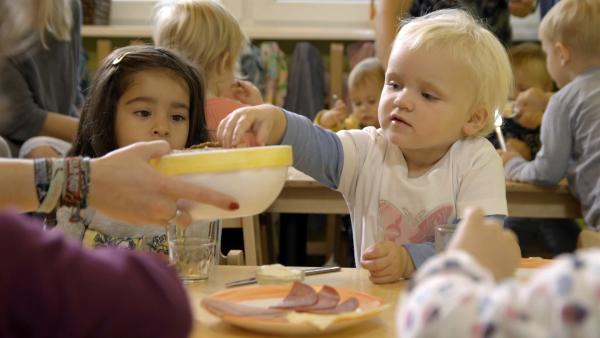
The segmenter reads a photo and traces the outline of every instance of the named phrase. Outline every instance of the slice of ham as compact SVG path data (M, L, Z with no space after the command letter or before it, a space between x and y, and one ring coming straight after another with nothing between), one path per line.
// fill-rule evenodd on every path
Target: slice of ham
M357 298L353 297L349 297L344 301L333 308L318 310L313 310L309 313L322 314L338 314L342 313L355 311L359 306L359 302Z
M318 298L317 293L312 287L306 284L296 281L295 281L290 291L281 303L275 305L270 307L272 309L290 309L290 310L303 307L306 307L317 303Z
M226 315L230 315L252 317L274 318L277 317L285 317L289 311L278 309L263 308L225 301L208 297L202 300L202 304L208 311L218 316Z
M218 316L228 315L243 316L261 318L281 318L286 316L290 311L294 311L318 314L337 314L355 311L359 306L358 298L350 297L340 303L341 298L339 294L333 287L324 285L318 293L309 285L299 282L294 282L292 287L284 299L279 304L266 308L251 306L217 299L208 297L202 301L202 305L210 312Z
M337 306L340 300L340 296L338 292L331 286L325 285L321 289L317 294L317 302L311 305L298 307L292 309L299 312L310 312L322 310L333 309Z

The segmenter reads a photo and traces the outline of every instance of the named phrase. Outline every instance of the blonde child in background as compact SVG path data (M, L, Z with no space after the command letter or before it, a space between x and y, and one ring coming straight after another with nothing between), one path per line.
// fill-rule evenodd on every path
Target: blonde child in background
M465 212L463 221L459 226L445 253L427 262L411 281L411 285L399 304L397 319L397 337L597 337L600 330L600 249L582 250L574 254L560 256L551 265L532 272L526 279L514 278L497 281L514 275L519 262L519 253L512 234L494 222L485 221L481 210L472 209Z
M401 28L394 43L379 104L378 115L381 128L369 127L359 130L344 130L335 134L316 125L304 117L267 105L238 109L223 120L218 129L218 137L226 147L237 146L249 134L255 136L257 144L289 144L293 146L295 167L343 194L352 218L356 264L369 270L371 282L380 283L393 282L412 275L415 269L434 254L433 240L435 226L452 222L470 205L482 207L486 215L507 215L507 206L501 160L489 141L484 138L494 127L494 112L505 104L512 81L509 61L503 46L492 33L482 27L466 12L458 10L442 10L410 21Z
M579 227L575 221L570 219L516 218L510 217L505 220L504 226L517 234L523 256L546 256L551 257L574 250L577 237L579 233ZM552 91L554 84L547 70L546 56L540 44L528 42L519 44L509 48L509 56L511 60L513 74L515 79L515 90L511 99L532 88L542 92L548 92ZM509 150L518 152L523 158L530 160L535 157L541 146L540 137L540 127L543 111L533 111L521 112L510 103L511 113L515 112L519 113L516 117L504 120L502 128Z
M377 115L377 111L381 90L384 84L385 74L383 67L377 58L371 57L360 61L351 71L348 77L348 88L350 100L352 107L351 115L348 111L346 106L342 100L337 100L333 109L322 111L315 117L314 123L324 128L334 131L349 129L361 129L368 126L373 126L379 129L379 123Z
M204 120L204 86L200 74L195 67L173 52L165 49L148 46L129 46L113 51L98 70L83 108L80 127L69 156L99 157L118 148L142 141L166 140L173 149L180 149L209 140ZM160 225L135 226L107 218L91 208L80 210L68 207L58 208L56 215L58 226L70 237L83 240L85 245L93 247L113 246L154 251L164 254L168 253L164 224L169 224L169 219Z
M553 82L546 68L546 56L540 45L536 43L526 42L511 47L508 52L511 62L513 74L515 81L515 91L511 96L511 100L519 94L531 88L536 88L545 92L553 90ZM536 154L540 147L539 132L539 127L541 123L542 114L535 114L526 113L517 115L513 118L505 119L502 128L507 144L507 146L520 153L525 159L530 159ZM508 105L512 108L510 112L512 115L515 111L513 105Z
M153 38L156 45L176 50L193 62L204 74L207 86L206 91L206 124L212 136L222 119L235 109L249 105L263 104L262 96L259 90L249 82L236 79L236 65L243 47L246 43L247 39L235 17L221 4L213 0L181 0L164 2L158 6L154 16Z
M566 176L571 193L580 201L582 213L587 224L600 230L600 32L597 28L600 21L600 0L561 0L549 11L540 24L539 33L543 48L546 54L548 71L560 89L550 100L544 115L541 130L542 147L533 161L527 161L516 152L510 151L502 154L507 178L543 185L556 185Z

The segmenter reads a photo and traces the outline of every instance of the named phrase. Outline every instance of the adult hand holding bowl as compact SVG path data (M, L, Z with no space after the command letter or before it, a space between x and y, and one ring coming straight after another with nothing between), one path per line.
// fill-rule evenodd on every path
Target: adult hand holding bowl
M220 148L194 149L172 153L152 163L161 172L167 175L176 176L191 183L200 184L236 198L239 203L239 210L224 210L208 205L187 201L185 203L193 219L220 219L244 217L257 214L267 209L273 202L283 187L287 176L288 167L292 164L292 153L291 146L273 146L224 149Z

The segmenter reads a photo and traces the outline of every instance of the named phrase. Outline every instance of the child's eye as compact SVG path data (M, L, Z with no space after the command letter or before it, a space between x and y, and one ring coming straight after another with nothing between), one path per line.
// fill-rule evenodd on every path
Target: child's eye
M369 102L368 100L369 104L371 104L372 105L377 103L377 100L369 100Z
M387 87L393 90L397 90L401 89L401 85L394 81L388 81L386 84Z
M422 95L425 99L429 101L433 101L438 99L437 97L429 93L425 92L423 92Z
M152 113L146 110L138 110L140 111L135 111L134 114L140 117L144 117L142 118L148 117L152 115Z
M179 114L173 114L172 116L172 120L178 122L186 121L187 119L185 115Z

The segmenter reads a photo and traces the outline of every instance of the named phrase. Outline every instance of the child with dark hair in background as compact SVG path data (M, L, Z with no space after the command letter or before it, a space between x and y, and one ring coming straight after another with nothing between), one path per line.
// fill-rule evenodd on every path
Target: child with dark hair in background
M99 157L113 150L141 141L163 140L168 141L172 149L182 149L198 143L206 142L209 138L204 116L205 88L200 74L194 66L172 51L162 48L147 46L131 46L118 49L111 53L97 72L82 111L80 126L72 148L69 152L69 156L80 156ZM90 208L81 211L68 207L62 207L57 210L56 219L58 226L70 237L83 241L85 246L98 247L112 246L155 251L164 254L168 253L165 229L163 225L136 226L110 219Z

